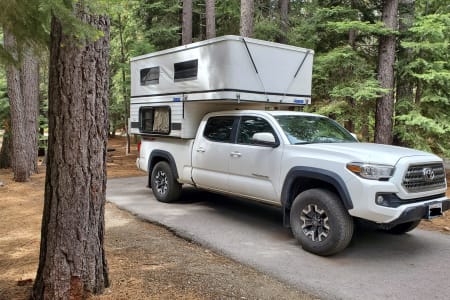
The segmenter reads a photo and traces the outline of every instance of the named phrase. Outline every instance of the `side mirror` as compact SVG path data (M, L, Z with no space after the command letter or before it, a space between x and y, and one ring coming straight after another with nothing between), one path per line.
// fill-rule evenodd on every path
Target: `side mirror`
M261 145L266 146L275 147L279 146L279 142L276 141L275 137L272 133L268 132L258 132L260 133L255 133L252 137L252 142L257 145Z

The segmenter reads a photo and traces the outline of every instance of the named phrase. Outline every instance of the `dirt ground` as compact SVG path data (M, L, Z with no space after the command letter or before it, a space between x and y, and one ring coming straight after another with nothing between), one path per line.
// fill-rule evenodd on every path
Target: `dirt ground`
M92 296L91 299L314 299L314 297L288 286L261 273L178 237L164 228L145 222L126 212L120 210L109 202L106 207L106 249L111 281L111 285L102 296ZM26 183L16 183L12 181L12 174L10 170L0 170L0 180L5 185L0 188L0 300L19 299L27 299L34 280L38 263L41 217L43 205L43 190L46 170L42 167L40 174L33 175L31 181ZM135 169L136 152L135 145L131 155L125 156L124 139L114 139L108 146L116 150L108 153L108 178L144 175L141 171Z

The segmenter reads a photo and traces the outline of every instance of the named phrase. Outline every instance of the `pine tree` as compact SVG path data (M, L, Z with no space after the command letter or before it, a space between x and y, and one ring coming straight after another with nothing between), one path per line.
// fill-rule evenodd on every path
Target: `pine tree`
M396 35L393 33L381 36L379 41L378 66L378 79L382 88L387 89L387 92L377 100L375 132L375 143L392 144L393 138L394 97L394 65L396 57ZM389 29L393 31L397 30L398 22L397 16L398 10L398 0L385 0L383 3L383 8L382 17L384 25Z
M106 183L106 152L107 130L108 82L109 19L105 17L94 15L81 1L73 5L73 15L83 23L94 27L97 37L92 35L87 41L83 35L76 35L67 28L66 20L57 15L52 16L49 85L49 125L48 158L46 175L44 208L41 232L41 245L38 271L32 294L34 299L85 299L89 293L99 294L109 285L108 272L104 248L104 214ZM100 30L101 37L97 36Z
M193 5L192 0L183 0L182 22L182 45L192 43L192 21Z
M253 29L254 7L254 0L241 0L241 12L240 31L240 35L246 37L252 37L253 35Z
M215 14L215 0L206 0L205 11L206 9L206 39L214 38L216 35Z

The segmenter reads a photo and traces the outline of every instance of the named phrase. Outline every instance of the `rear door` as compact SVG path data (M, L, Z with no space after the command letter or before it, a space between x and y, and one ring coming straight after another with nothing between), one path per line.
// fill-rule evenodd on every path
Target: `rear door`
M197 136L193 146L192 159L192 164L193 168L192 173L193 180L197 186L210 189L228 191L229 185L229 165L231 148L235 133L235 123L237 123L238 118L234 116L216 116L208 119L204 128L202 135Z

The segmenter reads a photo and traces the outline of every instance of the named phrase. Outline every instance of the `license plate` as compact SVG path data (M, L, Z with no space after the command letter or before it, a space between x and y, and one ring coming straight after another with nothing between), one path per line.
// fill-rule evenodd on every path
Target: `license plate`
M431 219L442 216L442 204L440 201L439 203L435 203L431 204L428 206L428 210L427 219Z

